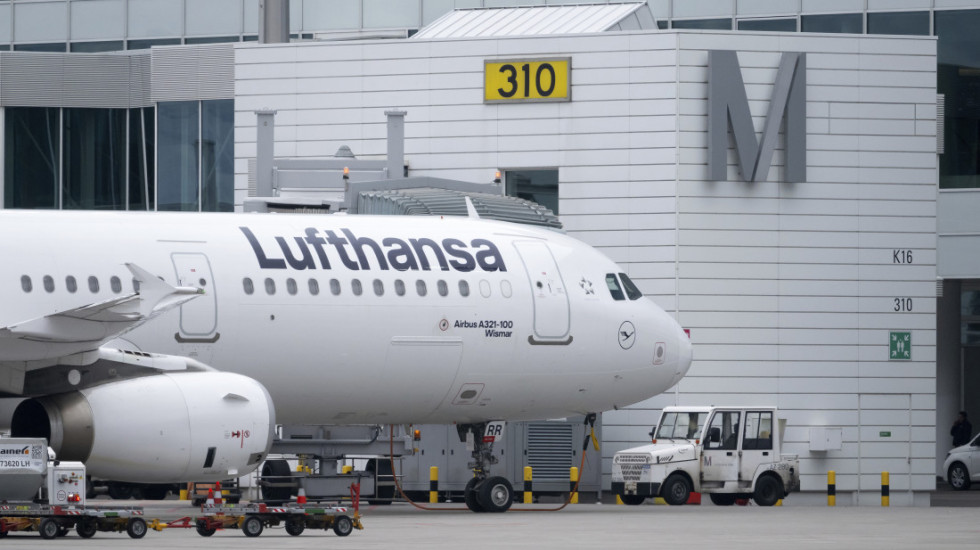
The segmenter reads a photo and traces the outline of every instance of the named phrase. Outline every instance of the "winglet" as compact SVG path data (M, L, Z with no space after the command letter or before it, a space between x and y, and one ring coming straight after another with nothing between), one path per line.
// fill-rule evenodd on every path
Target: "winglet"
M481 219L473 204L469 196L464 196L465 201L467 209L468 217L474 219Z
M133 263L125 263L126 267L132 272L135 278L139 283L140 309L141 314L148 317L166 299L172 297L178 297L177 304L182 303L190 298L204 293L203 289L199 289L195 287L175 287ZM165 306L174 304L166 304Z

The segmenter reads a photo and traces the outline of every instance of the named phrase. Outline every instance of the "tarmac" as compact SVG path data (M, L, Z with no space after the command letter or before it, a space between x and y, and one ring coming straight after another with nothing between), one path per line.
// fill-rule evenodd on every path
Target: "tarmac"
M553 508L557 505L516 505L505 514L476 514L462 510L462 504L440 504L437 511L419 510L403 502L385 506L365 506L360 510L364 527L341 539L331 531L306 531L298 537L289 536L282 527L267 527L258 538L248 538L238 529L219 531L211 537L202 537L193 529L169 529L162 532L151 531L140 541L123 534L99 532L91 539L82 539L73 531L64 538L47 542L35 532L11 533L0 540L2 549L79 548L133 548L149 550L244 548L302 549L306 548L407 550L441 548L492 549L689 547L763 550L768 549L874 549L903 550L977 548L980 532L976 506L890 507L845 507L789 506L764 508L755 506L619 506L608 504L576 504L559 511L525 511L529 508ZM147 519L171 520L200 511L185 501L127 501L144 506ZM980 500L980 489L966 493L973 501ZM105 505L110 502L100 499L94 504Z

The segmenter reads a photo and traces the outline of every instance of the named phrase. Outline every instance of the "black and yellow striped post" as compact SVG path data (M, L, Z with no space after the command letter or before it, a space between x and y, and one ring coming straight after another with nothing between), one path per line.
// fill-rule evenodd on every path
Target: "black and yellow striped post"
M532 467L526 465L523 470L523 479L524 483L523 504L530 504L533 502L532 487Z
M430 469L430 480L429 503L438 503L438 467L433 465Z
M829 470L827 476L827 500L828 506L833 507L836 505L836 474L834 470Z
M885 471L881 473L881 503L882 507L889 507L889 472Z
M578 484L579 476L579 469L576 467L570 467L570 493L569 504L577 504L579 500L579 495L576 489Z

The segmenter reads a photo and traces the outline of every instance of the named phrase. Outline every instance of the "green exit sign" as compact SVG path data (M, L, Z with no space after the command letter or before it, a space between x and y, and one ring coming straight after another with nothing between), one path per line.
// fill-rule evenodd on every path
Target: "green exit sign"
M891 432L889 431L880 431L879 434L880 437L891 437Z
M911 360L911 332L899 332L893 331L889 333L889 360Z

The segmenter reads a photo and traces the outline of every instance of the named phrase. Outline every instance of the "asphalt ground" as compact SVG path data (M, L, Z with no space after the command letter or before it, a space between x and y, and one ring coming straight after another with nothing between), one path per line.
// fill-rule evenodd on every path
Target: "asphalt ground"
M151 550L241 548L282 548L381 549L392 550L445 548L476 549L691 547L763 550L768 549L884 549L893 550L933 548L977 548L980 533L976 507L952 507L910 508L789 506L765 508L753 506L718 507L709 505L672 507L655 505L621 506L606 504L577 504L556 512L521 511L527 507L542 508L553 505L516 505L506 514L478 514L455 510L421 511L401 502L388 506L366 507L361 510L364 530L356 530L348 537L340 538L331 531L307 531L297 537L289 536L282 527L267 527L258 538L248 538L238 529L219 531L211 537L202 537L193 529L170 529L163 532L150 531L143 539L135 540L124 534L98 532L92 539L81 539L73 532L60 540L43 540L36 532L12 533L0 540L0 549L77 548L131 548ZM146 517L169 520L201 511L180 500L128 502L145 506ZM438 505L459 508L460 504ZM109 504L101 499L96 504Z

